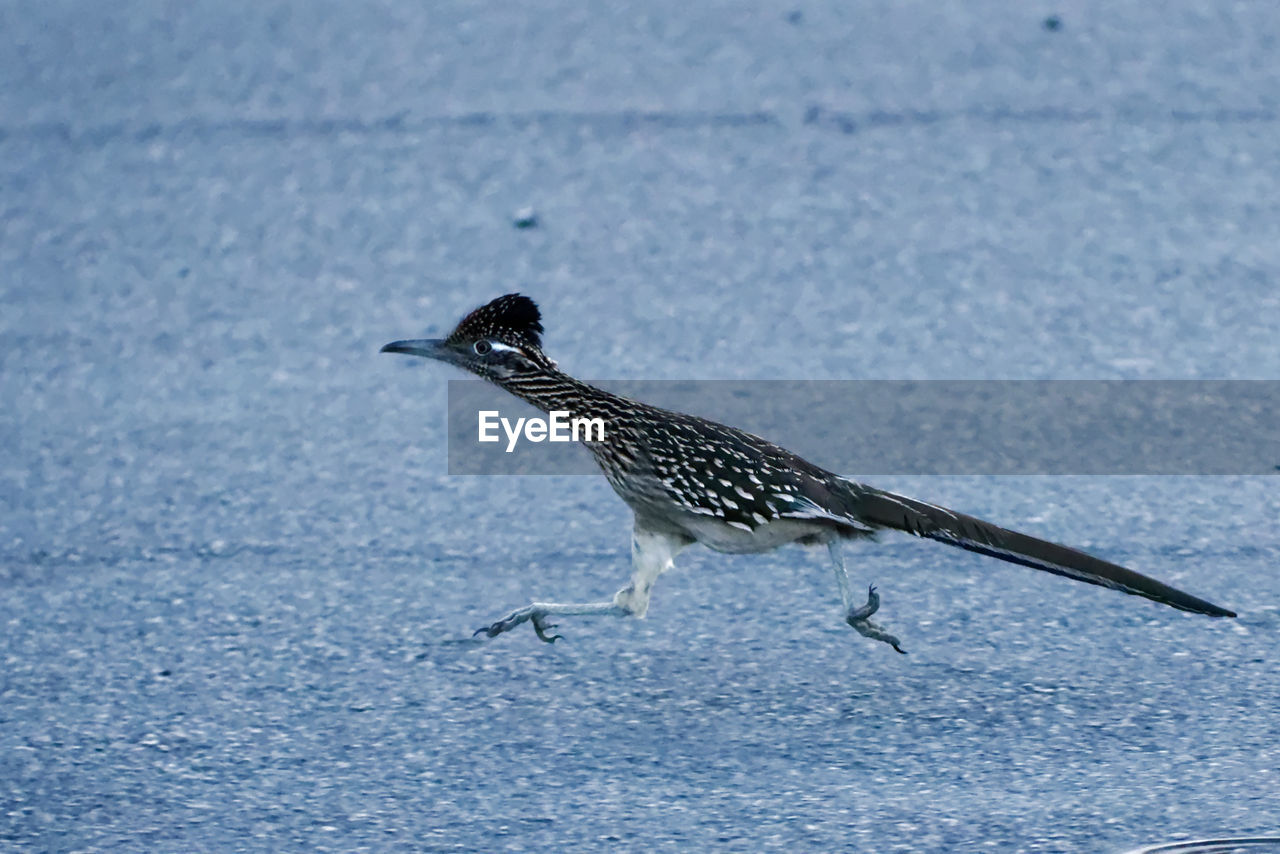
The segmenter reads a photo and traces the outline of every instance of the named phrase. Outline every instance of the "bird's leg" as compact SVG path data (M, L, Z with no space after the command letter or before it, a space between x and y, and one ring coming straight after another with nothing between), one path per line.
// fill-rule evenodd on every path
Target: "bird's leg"
M618 607L611 601L592 603L557 603L535 602L523 608L514 611L505 617L476 631L475 635L483 634L487 637L491 638L510 630L525 622L531 622L538 638L546 642L553 642L562 636L548 634L549 630L556 628L554 624L546 623L547 618L556 615L612 615L625 616L628 612Z
M833 565L833 570L841 597L846 613L852 613L854 609L850 583L844 564L838 536L833 535L827 542L828 549Z
M906 654L905 650L901 649L899 640L868 619L880 608L880 598L874 586L869 586L867 602L859 608L853 607L850 583L846 572L838 538L832 537L827 543L842 600L846 612L845 621L863 636L887 643L900 653Z
M475 632L491 638L510 630L525 622L531 622L538 637L545 642L552 642L561 636L547 633L556 626L545 621L553 615L594 616L628 616L643 617L647 610L652 587L658 577L671 567L674 555L691 541L686 538L642 530L638 523L632 537L633 574L630 584L618 592L611 601L591 603L567 604L534 602Z
M632 544L632 556L633 570L631 582L616 594L613 601L615 605L638 617L643 617L647 611L652 588L658 577L672 567L674 556L691 542L688 538L645 530L637 520L633 533Z

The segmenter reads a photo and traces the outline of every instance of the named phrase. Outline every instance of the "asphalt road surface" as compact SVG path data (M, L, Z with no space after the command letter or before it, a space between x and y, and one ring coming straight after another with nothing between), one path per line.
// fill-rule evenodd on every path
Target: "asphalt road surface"
M449 369L376 352L386 340L442 333L468 308L517 288L543 304L548 353L578 377L609 379L1280 379L1280 14L1271 3L548 3L270 2L4 3L0 17L0 848L22 851L232 851L607 850L1116 851L1175 838L1271 833L1280 829L1280 480L1264 477L884 477L874 482L1123 562L1241 613L1216 621L902 536L847 550L855 583L876 583L907 657L844 626L824 555L796 548L741 558L688 550L641 621L563 621L554 647L523 631L479 644L470 631L532 598L603 599L627 579L629 513L600 477L447 477L444 406Z

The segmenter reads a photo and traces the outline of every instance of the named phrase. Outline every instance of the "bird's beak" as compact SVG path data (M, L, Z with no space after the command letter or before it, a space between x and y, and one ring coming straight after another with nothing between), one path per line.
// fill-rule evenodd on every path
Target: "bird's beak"
M453 348L447 347L443 339L415 339L395 341L384 345L379 352L386 353L402 353L455 364L459 362L458 354Z

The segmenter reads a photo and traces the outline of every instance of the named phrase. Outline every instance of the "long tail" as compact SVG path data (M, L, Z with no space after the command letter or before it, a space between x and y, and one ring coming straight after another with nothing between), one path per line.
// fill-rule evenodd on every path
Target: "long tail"
M872 524L899 530L1021 565L1151 599L1182 610L1220 617L1236 617L1235 613L1126 568L1071 548L1000 527L977 518L857 483L855 490L856 516Z

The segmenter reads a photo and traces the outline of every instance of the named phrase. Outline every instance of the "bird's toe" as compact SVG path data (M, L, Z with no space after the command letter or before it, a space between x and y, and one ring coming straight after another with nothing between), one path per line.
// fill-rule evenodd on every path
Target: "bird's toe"
M514 628L530 618L530 614L520 611L516 611L503 618L488 625L477 629L473 636L484 635L489 638L495 637Z
M554 643L555 640L563 638L558 634L548 634L547 632L556 628L557 624L548 624L544 622L542 618L535 616L532 621L535 632L539 639L548 643Z

